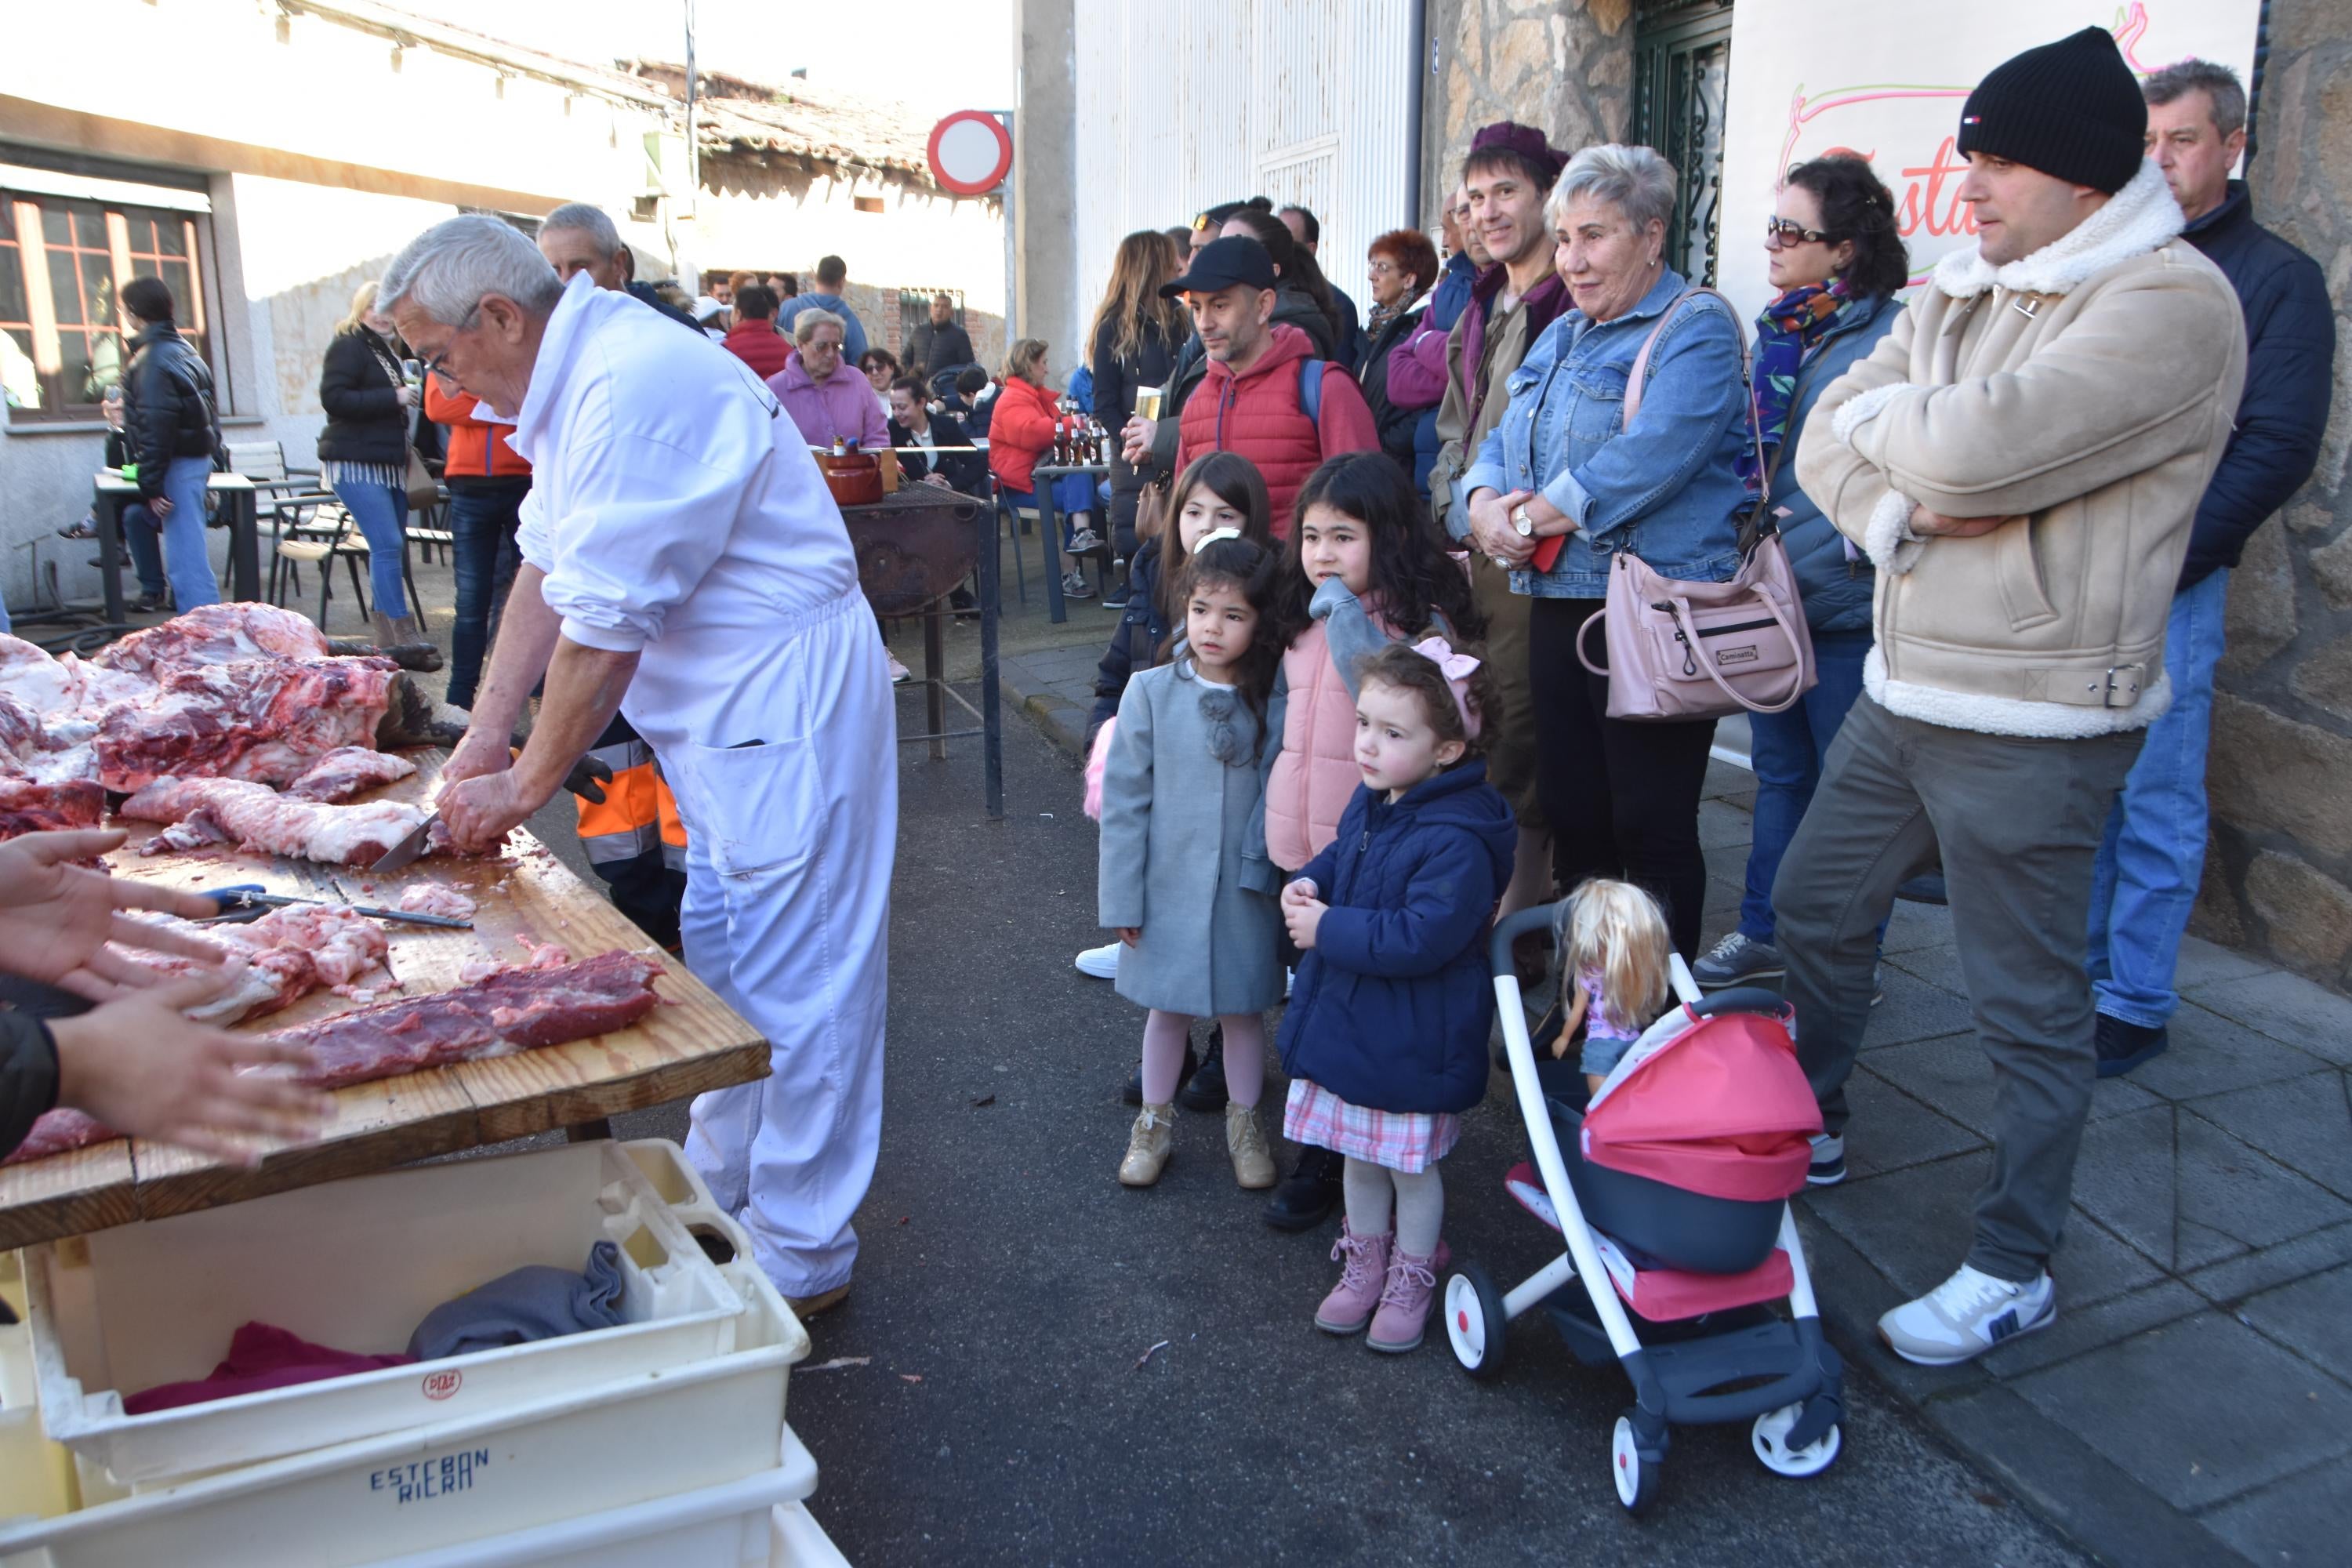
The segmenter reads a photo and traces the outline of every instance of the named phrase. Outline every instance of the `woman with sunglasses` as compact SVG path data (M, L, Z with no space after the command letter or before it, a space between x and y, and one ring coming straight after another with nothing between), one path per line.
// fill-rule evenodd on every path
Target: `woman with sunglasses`
M1750 714L1751 759L1759 787L1738 926L1694 965L1695 977L1706 987L1731 986L1780 975L1770 894L1778 866L1812 797L1828 748L1863 687L1864 661L1870 648L1874 569L1797 486L1793 458L1806 419L1819 395L1891 331L1902 306L1892 298L1907 281L1907 262L1891 194L1859 157L1829 155L1788 171L1764 236L1774 297L1758 318L1752 384L1763 450L1762 468L1752 451L1742 451L1737 465L1751 493L1767 489L1801 592L1820 677L1818 684L1785 712Z

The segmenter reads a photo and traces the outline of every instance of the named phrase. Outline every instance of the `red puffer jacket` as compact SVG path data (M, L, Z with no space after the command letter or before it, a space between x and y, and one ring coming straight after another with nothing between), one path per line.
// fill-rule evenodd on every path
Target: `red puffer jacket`
M1057 395L1053 390L1017 377L1007 377L997 395L989 426L990 469L1007 489L1028 493L1035 490L1033 468L1050 450L1060 417L1057 412Z
M1211 362L1204 378L1185 403L1181 416L1177 466L1179 473L1195 458L1210 451L1229 450L1249 458L1260 469L1268 491L1276 537L1288 538L1296 499L1306 479L1324 459L1345 453L1379 450L1377 425L1355 379L1338 362L1326 362L1318 420L1309 420L1300 403L1300 362L1315 357L1309 338L1297 327L1282 324L1272 327L1272 343L1257 362L1237 378L1225 363Z

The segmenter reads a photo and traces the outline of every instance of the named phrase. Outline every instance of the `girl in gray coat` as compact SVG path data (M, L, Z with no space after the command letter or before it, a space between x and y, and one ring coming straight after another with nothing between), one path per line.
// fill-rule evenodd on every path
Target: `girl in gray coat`
M1264 799L1259 766L1266 702L1281 647L1264 620L1273 605L1280 558L1229 529L1202 539L1187 567L1177 602L1184 616L1184 644L1176 659L1132 677L1123 694L1103 776L1098 883L1099 919L1125 945L1115 982L1120 994L1149 1010L1143 1038L1143 1105L1118 1173L1122 1184L1145 1187L1157 1182L1172 1148L1173 1095L1192 1022L1201 1015L1219 1017L1225 1041L1227 1148L1238 1184L1246 1190L1271 1187L1276 1173L1255 1110L1264 1085L1265 1038L1262 1013L1283 996L1275 872L1259 853L1247 853Z

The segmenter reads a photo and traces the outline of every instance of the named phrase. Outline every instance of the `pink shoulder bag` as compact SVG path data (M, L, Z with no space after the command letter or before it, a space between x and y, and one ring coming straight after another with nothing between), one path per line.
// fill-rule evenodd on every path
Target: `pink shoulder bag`
M1738 574L1724 583L1684 581L1657 574L1628 548L1613 553L1604 605L1578 632L1577 655L1587 669L1609 679L1609 717L1661 721L1713 721L1743 710L1775 714L1790 709L1818 679L1801 600L1769 501L1774 463L1764 470L1763 492L1742 534L1751 533ZM1658 319L1631 368L1624 400L1623 427L1630 428L1638 413L1647 363L1663 328L1687 299L1714 289L1695 286L1677 298ZM1603 623L1607 664L1595 665L1585 649L1594 622ZM1748 381L1748 345L1737 311L1732 316L1740 339L1743 385ZM1750 428L1762 468L1762 453L1751 394Z

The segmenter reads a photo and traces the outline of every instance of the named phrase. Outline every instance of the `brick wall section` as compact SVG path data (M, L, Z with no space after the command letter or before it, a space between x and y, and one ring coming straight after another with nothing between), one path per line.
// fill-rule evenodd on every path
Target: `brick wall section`
M2326 273L2336 314L2338 393L2316 473L2283 513L2255 534L2230 587L2228 650L2219 676L2208 783L2214 821L2195 930L2213 939L2263 952L2341 991L2352 984L2352 490L2344 483L2352 446L2352 398L2343 390L2352 371L2352 38L2344 34L2342 0L2274 0L2251 183L2257 219L2315 258Z

